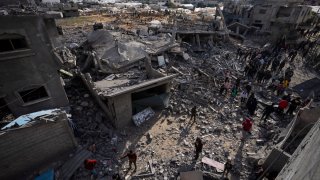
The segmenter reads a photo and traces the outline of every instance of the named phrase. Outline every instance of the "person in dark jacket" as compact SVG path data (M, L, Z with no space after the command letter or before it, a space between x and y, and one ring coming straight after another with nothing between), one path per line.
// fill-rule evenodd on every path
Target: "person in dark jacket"
M202 152L203 144L200 138L197 138L195 144L195 159L197 160L199 158L199 154Z
M190 120L194 119L193 120L193 124L196 120L196 116L197 110L196 111L197 107L196 106L192 106L194 107L191 109L191 116Z
M226 163L225 164L223 174L223 176L227 176L231 170L232 169L232 165L231 160L232 159L228 158Z
M290 102L289 108L286 113L288 115L292 115L293 113L297 108L297 107L301 105L301 102L300 97L298 97L294 99Z
M276 104L272 103L271 105L266 106L263 112L263 114L261 118L262 121L263 119L265 123L268 118L269 118L270 114L274 112L275 110L274 109L274 105Z
M257 100L254 95L255 94L251 94L251 95L248 100L246 106L250 115L253 116L255 113L257 106Z

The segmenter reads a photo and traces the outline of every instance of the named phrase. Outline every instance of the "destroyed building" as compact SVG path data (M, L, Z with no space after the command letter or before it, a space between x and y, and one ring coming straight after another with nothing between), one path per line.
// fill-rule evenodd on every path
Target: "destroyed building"
M272 177L276 177L290 159L293 153L297 151L297 149L305 138L309 138L307 134L308 134L315 125L315 124L319 123L320 111L320 107L313 107L311 102L308 107L301 108L297 115L289 124L286 129L284 129L278 138L277 142L279 142L267 157L264 163L264 169L266 169L266 173L270 174L270 178Z
M118 128L130 125L132 121L132 116L149 107L156 108L163 108L167 106L171 86L171 82L175 75L166 76L152 69L152 65L145 62L151 62L150 56L160 54L174 46L176 44L170 42L172 38L161 37L152 37L157 39L150 40L142 38L140 41L121 39L117 33L111 33L105 30L95 30L88 35L88 39L83 45L85 49L94 51L85 54L84 62L81 66L82 71L86 71L93 66L101 72L108 74L114 73L102 80L93 82L90 76L82 76L82 80L97 99L104 110L107 116L111 121L114 126ZM165 60L163 56L154 56L163 58L158 64L165 65ZM137 69L136 66L140 66L140 70Z
M319 150L320 138L320 119L314 125L297 148L281 171L276 178L277 180L284 179L290 179L294 180L303 179L309 180L318 178L320 174L319 162L320 162L319 158L320 158Z
M256 167L263 168L266 176L282 178L289 171L289 177L293 176L291 169L305 176L298 168L305 168L300 159L306 157L314 168L309 169L313 174L318 167L308 154L313 152L317 155L316 149L318 142L315 138L319 124L320 110L313 101L311 106L296 109L293 114L285 115L275 111L264 121L260 120L266 107L278 102L282 95L275 94L270 87L272 81L261 83L246 75L246 63L271 52L274 47L268 38L268 44L254 42L249 38L243 43L229 35L237 35L244 38L249 34L259 31L260 27L253 26L239 21L229 24L225 23L221 5L213 7L188 9L177 8L165 9L158 5L142 5L142 3L125 3L102 5L95 3L88 6L82 6L86 16L56 20L64 44L58 47L56 27L52 19L32 16L7 16L1 20L4 24L18 29L12 35L9 27L4 29L7 38L1 42L0 63L1 72L5 72L0 82L0 96L3 100L1 106L9 105L6 109L9 113L11 108L24 114L7 125L0 131L1 167L4 171L0 173L0 179L43 179L44 176L56 179L109 179L118 173L122 179L179 179L184 180L221 179L229 159L233 166L226 178L247 179L259 179ZM295 69L290 85L283 94L292 93L291 99L300 96L307 99L310 94L319 95L319 79L297 64L306 60L300 52L293 63L285 64L284 70L292 65ZM257 104L255 112L251 114L246 102L242 102L242 92L248 88L255 93ZM123 157L132 149L137 155L137 171L127 170L128 162ZM194 143L198 137L204 144L197 160L194 159ZM253 127L247 138L243 131L243 121L248 118L252 119ZM58 6L41 6L41 13L60 15L49 10L64 11ZM97 160L93 172L84 165L85 159ZM224 93L220 92L226 79L230 80L231 87ZM7 97L18 95L20 91L27 91L20 95L20 99L5 102ZM256 56L241 58L242 50ZM29 98L30 102L24 103L24 98L35 92L39 92ZM12 49L7 53L4 44L9 42ZM289 56L288 51L281 51L275 55ZM53 108L68 105L68 98L70 105L62 110ZM251 13L249 4L246 8L246 16ZM194 106L196 110L195 119L192 123L193 112ZM275 77L286 72L275 72ZM194 3L215 1L190 1ZM306 143L309 139L317 144ZM58 73L62 73L63 82ZM156 3L161 1L148 1Z
M49 168L54 168L53 163L63 160L68 159L68 154L77 148L77 143L73 133L73 131L69 125L69 121L66 113L58 109L51 109L49 110L41 111L21 116L4 127L0 132L0 159L1 157L0 165L1 169L0 176L1 179L27 179L32 178Z
M304 5L300 5L303 0L292 0L286 1L278 0L280 1L270 0L265 1L255 1L251 4L245 2L239 1L240 2L232 1L226 3L223 11L226 17L226 21L228 25L237 22L245 25L250 27L251 26L258 28L260 32L272 34L271 33L283 32L284 28L296 28L300 24L305 22L310 19L312 10L310 6Z
M50 18L45 18L38 16L2 16L0 19L2 26L0 30L0 70L2 74L0 81L0 94L1 110L7 114L12 114L16 116L40 110L68 106L68 100L62 84L62 80L58 72L62 64L52 51L58 43L57 39L58 35L54 20Z
M16 6L21 5L35 5L36 3L36 1L34 0L1 0L0 5L0 7L5 6L14 5L18 5Z

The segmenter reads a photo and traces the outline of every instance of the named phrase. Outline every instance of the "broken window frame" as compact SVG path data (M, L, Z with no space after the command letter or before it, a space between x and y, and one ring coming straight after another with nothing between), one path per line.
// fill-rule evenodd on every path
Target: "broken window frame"
M0 41L5 41L5 40L9 41L10 45L11 45L10 50L6 50L2 51L0 49L0 54L7 53L15 52L17 51L30 50L30 47L26 37L23 35L16 33L2 33L4 34L0 34ZM19 47L18 44L16 44L15 40L19 40L23 42L21 43L19 44L23 46L21 47Z
M27 106L42 102L51 99L51 95L46 86L47 85L31 85L33 86L29 86L25 88L23 88L15 92L15 93L18 97L20 101L23 105L23 106ZM26 101L22 98L27 95L23 95L19 94L24 91L28 91L32 90L35 91L41 88L44 88L45 92L47 95L48 96L38 98L38 99L33 100L25 102Z

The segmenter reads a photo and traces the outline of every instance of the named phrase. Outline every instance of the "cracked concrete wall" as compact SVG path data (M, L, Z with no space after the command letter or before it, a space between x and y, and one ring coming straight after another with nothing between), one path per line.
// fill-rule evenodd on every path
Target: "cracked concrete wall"
M312 180L319 179L320 175L320 153L319 149L320 143L320 118L318 121L306 136L295 152L279 174L276 179L279 180L301 180L299 179L308 180Z
M52 50L54 44L49 35L48 30L51 27L50 34L53 34L54 30L52 26L48 27L47 25L53 25L49 21L45 21L42 17L36 16L3 16L0 20L1 27L0 31L0 35L4 37L8 35L17 34L24 37L27 44L27 48L0 52L0 71L2 76L0 78L0 97L3 97L11 111L16 116L46 109L64 107L68 105L68 100L61 81L58 71L62 64L56 59ZM23 98L19 94L20 91L34 88L44 86L48 96L28 103L24 102Z
M132 104L131 93L126 93L128 94L125 94L112 98L114 108L116 116L115 125L118 128L124 127L129 125L132 124L132 119L131 121L132 115Z

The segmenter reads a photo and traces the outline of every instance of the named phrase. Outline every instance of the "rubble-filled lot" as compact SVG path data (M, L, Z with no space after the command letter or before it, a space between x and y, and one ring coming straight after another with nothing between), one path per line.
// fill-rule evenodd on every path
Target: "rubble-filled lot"
M169 64L177 69L180 74L174 81L171 90L171 96L169 106L163 110L156 110L156 115L150 120L138 127L133 124L129 127L114 129L108 122L104 114L79 79L74 79L67 83L66 90L70 101L72 118L78 128L78 139L81 146L91 149L95 145L93 158L98 159L97 170L99 178L108 177L113 174L118 173L127 178L148 179L176 179L181 171L202 170L208 179L216 179L222 177L222 172L201 163L201 158L206 157L222 163L226 162L227 158L231 157L234 165L231 173L232 179L255 179L254 168L258 161L266 156L274 144L280 132L289 122L291 117L281 120L275 115L265 123L261 123L260 118L265 104L279 99L266 89L266 85L260 84L253 84L253 90L257 96L259 102L258 109L253 119L253 129L251 137L245 141L241 141L242 135L242 121L248 116L246 108L240 102L239 98L232 99L229 95L223 96L219 95L219 88L225 76L225 69L231 70L232 81L242 76L245 64L236 60L237 42L232 41L224 43L220 42L214 47L204 52L195 53L189 45L181 43L191 58L186 60L181 57L169 56ZM67 43L81 43L86 39L86 35L92 30L92 23L79 27L69 27L64 29L65 33L63 37ZM126 171L128 164L126 160L119 160L120 157L130 149L134 149L138 156L137 171ZM296 84L312 77L312 74L303 71L301 62L295 66L301 70L296 70L291 84ZM194 142L197 137L201 138L205 144L199 160L194 160ZM88 179L90 173L81 168L74 174L74 179ZM198 108L197 121L193 124L190 120L190 110L195 104ZM107 78L109 74L95 73L91 76L97 80ZM129 24L122 22L116 22L121 27ZM131 70L123 75L130 76ZM123 76L115 74L116 79ZM117 31L124 32L123 28ZM245 77L242 83L246 83ZM160 71L167 71L160 68Z

